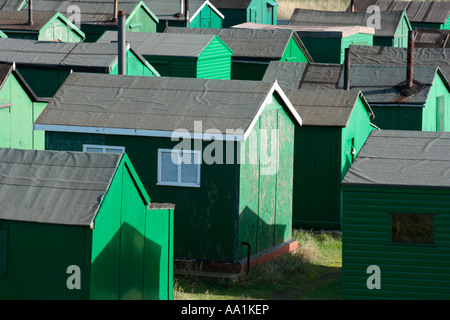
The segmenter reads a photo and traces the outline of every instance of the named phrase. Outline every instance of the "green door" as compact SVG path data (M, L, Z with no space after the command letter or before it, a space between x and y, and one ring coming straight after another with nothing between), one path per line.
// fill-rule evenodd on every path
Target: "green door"
M255 23L257 22L257 12L255 8L250 8L250 22Z
M3 105L0 105L0 147L9 148L11 147L11 129L12 131L11 124L12 119L11 112L11 105L7 104Z
M353 162L356 156L355 141L355 139L353 138L346 140L345 148L346 162L344 168L344 172L346 172L349 168Z

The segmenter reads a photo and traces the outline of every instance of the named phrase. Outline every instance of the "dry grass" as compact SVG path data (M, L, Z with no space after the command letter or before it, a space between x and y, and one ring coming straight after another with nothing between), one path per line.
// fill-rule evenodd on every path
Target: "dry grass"
M312 9L320 10L337 11L344 11L348 6L351 0L276 0L279 5L278 10L278 19L289 19L291 16L295 8ZM431 0L415 0L418 1L433 1ZM433 0L436 1L450 1L448 0Z

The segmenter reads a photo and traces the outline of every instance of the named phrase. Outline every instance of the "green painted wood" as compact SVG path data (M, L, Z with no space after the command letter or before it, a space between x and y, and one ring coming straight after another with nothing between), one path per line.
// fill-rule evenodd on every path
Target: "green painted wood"
M305 55L293 37L292 37L289 42L287 47L280 61L301 62L307 63L308 61L307 57Z
M220 79L229 80L231 77L231 60L233 52L222 40L216 36L205 49L201 54L198 59L197 70L197 78L214 79Z
M450 251L450 237L447 231L450 224L449 195L435 190L428 190L427 194L420 190L411 190L390 189L376 190L372 188L357 188L345 187L343 194L343 299L448 299L450 295L450 276L447 271L450 262L448 258ZM434 243L430 245L398 244L391 242L391 212L434 214ZM381 290L369 290L365 284L369 275L365 272L370 264L380 266L381 274Z

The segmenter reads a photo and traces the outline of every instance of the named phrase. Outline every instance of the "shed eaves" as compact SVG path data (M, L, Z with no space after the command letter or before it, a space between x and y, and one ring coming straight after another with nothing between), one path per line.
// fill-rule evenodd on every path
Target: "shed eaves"
M247 9L250 4L253 0L210 0L210 1L216 8L221 9Z
M366 12L368 7L372 5L375 5L379 7L381 11L392 11L405 10L410 21L416 23L445 23L450 15L450 3L445 1L404 1L382 0L357 0L354 5L355 11L362 12ZM350 4L346 11L351 11Z
M170 33L206 34L212 34L216 35L233 50L233 58L246 58L253 59L257 58L266 59L281 59L291 38L293 37L294 31L290 29L271 29L273 30L255 29L225 28L224 29L210 28L188 28L168 27L165 32Z
M121 154L87 153L77 152L26 150L4 148L0 148L0 219L70 225L91 225L98 210L103 197L107 191L122 157Z
M331 27L332 26L359 26L367 28L369 19L373 15L365 12L347 12L331 11L311 10L296 8L290 18L289 25L296 26L310 27L325 26ZM386 37L394 37L403 16L403 12L401 11L384 12L380 17L380 28L375 28L374 31L375 36Z
M132 131L134 135L147 135L142 132L162 132L171 133L176 132L205 133L209 130L218 130L225 135L231 130L242 130L242 135L250 127L260 108L266 101L272 101L271 91L277 83L271 82L227 80L149 77L111 76L113 75L72 73L34 124L37 130L41 126L58 126L124 129L128 132ZM287 100L282 103L288 103L296 120L301 124L301 119ZM201 132L194 125L201 121ZM117 134L121 134L119 129Z
M450 189L450 133L440 132L402 131L379 130L371 133L342 181L344 187L350 186L371 187L406 188L429 189Z

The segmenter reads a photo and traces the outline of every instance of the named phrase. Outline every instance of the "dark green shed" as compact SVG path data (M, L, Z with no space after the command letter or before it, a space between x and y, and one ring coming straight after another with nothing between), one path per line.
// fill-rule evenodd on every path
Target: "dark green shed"
M296 127L295 134L294 165L293 228L332 229L341 230L341 198L340 181L348 169L370 133L374 128L371 123L373 113L368 103L360 91L325 88L297 88L301 83L299 75L298 64L287 62L271 62L263 80L268 81L277 79L296 110L302 118L302 126ZM314 79L320 82L320 77Z
M65 16L58 12L33 12L33 24L29 25L29 16L27 11L12 11L0 10L0 29L10 38L31 39L35 40L48 41L73 42L83 42L85 38L85 34L74 24L68 20Z
M33 130L33 124L48 103L49 99L38 98L16 69L14 64L8 64L0 63L0 148L7 148L36 149L44 149L44 135L42 132Z
M83 150L87 145L112 146L125 149L150 196L154 201L175 203L174 250L177 264L196 263L205 270L242 271L247 261L247 247L243 243L249 243L253 264L293 249L298 242L291 240L294 127L301 123L301 119L276 82L221 80L159 77L138 77L72 73L35 123L35 129L45 131L47 150Z
M374 5L378 7L382 13L392 11L406 11L407 14L413 29L418 28L450 29L450 3L447 1L405 1L383 0L359 0L354 2L354 11L366 12L370 6ZM346 11L351 11L351 6L349 6Z
M228 28L241 23L249 22L276 25L277 23L277 15L278 3L274 0L210 0L212 4L222 12L225 17L223 27Z
M342 182L343 197L342 266L342 298L347 299L381 299L448 300L450 296L449 254L450 250L450 179L448 174L450 161L450 134L441 132L397 131L381 130L372 132Z
M396 47L407 47L408 43L408 33L412 28L407 15L405 11L398 11L384 12L380 15L379 26L374 23L373 14L364 12L346 12L332 11L310 10L296 8L289 21L289 26L310 27L326 27L330 28L343 27L352 27L357 26L366 28L369 27L374 28L373 39L373 45ZM345 48L352 44L358 44L358 42L368 42L363 39L368 37L361 35L358 36L354 35L351 37L343 39L343 46L342 53ZM323 51L327 50L327 46L318 43L320 47L317 51L321 50ZM308 46L309 42L300 35L310 51ZM315 59L316 63L319 60Z
M156 30L159 32L164 32L167 27L186 27L186 23L189 28L222 28L223 26L224 15L208 0L188 0L188 6L189 8L186 22L185 5L184 0L145 0L145 2L156 15L160 19Z
M233 52L217 35L189 34L155 33L127 33L126 38L133 48L147 60L158 72L161 76L199 78L216 79L230 79L231 75L231 59ZM108 31L96 42L107 42L105 43L117 42L117 31Z
M312 62L312 59L299 37L293 30L284 29L256 30L238 28L220 29L179 28L170 28L166 29L166 33L199 34L210 34L217 35L233 51L232 62L232 69L231 78L237 80L261 80L267 67L271 61Z
M127 155L102 153L0 149L0 299L84 299L166 299L172 299L173 271L172 240L173 207L152 204Z
M64 43L17 39L3 38L0 41L0 62L15 63L18 69L28 84L39 97L52 97L70 73L71 71L116 74L118 73L118 48L117 44L97 43ZM139 54L137 53L128 44L126 55L126 71L129 75L152 76L159 76L158 72Z
M76 0L41 0L33 2L33 6L34 10L54 13L59 12L66 16L70 21L74 23L85 33L86 37L85 42L95 42L106 30L117 30L118 24L118 11L124 11L126 18L126 30L129 32L156 32L157 25L159 21L155 14L141 1L136 0L130 1L118 1L118 5L116 9L114 1L108 0L97 0L93 1L87 0L80 1ZM5 3L2 10L24 11L28 12L28 0L23 1L9 1Z

